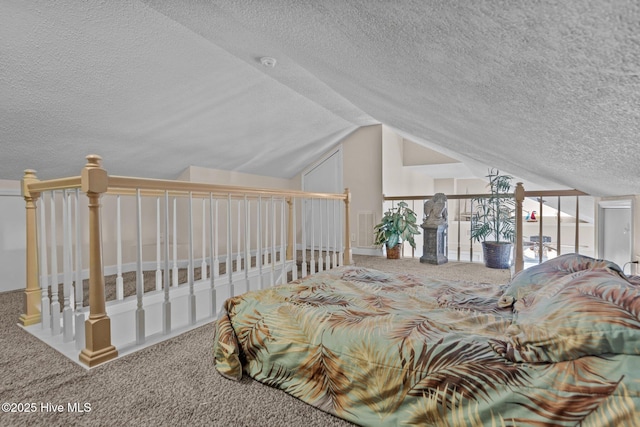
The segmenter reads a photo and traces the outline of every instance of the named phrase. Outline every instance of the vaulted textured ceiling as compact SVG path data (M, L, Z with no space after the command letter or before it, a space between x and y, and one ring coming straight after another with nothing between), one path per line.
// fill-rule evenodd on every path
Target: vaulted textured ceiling
M0 4L0 179L20 179L23 168L36 168L41 179L61 176L76 171L86 153L101 153L110 173L172 179L190 165L289 178L359 127L383 122L416 142L458 158L501 168L531 181L544 180L598 195L640 194L640 30L640 4L635 0L585 1L482 1L474 2L430 1L248 0L44 1L3 0ZM264 67L259 61L264 55L276 58L275 68Z

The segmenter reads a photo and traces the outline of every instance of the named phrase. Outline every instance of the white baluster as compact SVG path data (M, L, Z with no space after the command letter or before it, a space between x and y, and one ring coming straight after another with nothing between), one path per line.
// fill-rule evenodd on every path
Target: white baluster
M214 237L213 233L214 229L214 209L213 194L209 192L209 236L210 254L209 265L211 265L213 270L214 262ZM209 297L210 305L210 317L215 318L217 313L217 298L215 286L215 275L213 271L212 271L210 275L210 299Z
M201 280L207 280L207 273L206 250L206 201L203 197L202 202L202 232L201 230L202 238L202 252L201 271Z
M257 225L256 230L256 239L257 245L256 262L256 266L258 270L259 274L259 283L260 289L264 289L263 270L263 252L262 229L262 196L258 196L257 209L257 217L256 221Z
M75 306L75 341L76 349L81 351L85 346L85 316L83 312L83 303L84 295L82 275L83 270L82 265L82 254L83 250L82 241L82 219L80 215L79 205L80 199L79 189L75 190L75 213L76 235L75 245L76 249L75 256Z
M218 247L219 242L218 235L219 237L218 230L219 215L218 206L218 199L215 199L215 209L214 234L213 239L214 237L214 242L212 250L213 262L213 277L219 277L220 266L219 265L219 245Z
M161 258L161 226L160 197L157 197L156 200L156 270L155 277L156 291L160 291L162 288L162 281Z
M301 234L302 246L302 261L301 274L302 278L307 276L308 269L306 253L307 252L306 241L306 221L307 203L307 199L302 199L301 210L301 230L302 236Z
M285 234L286 230L286 219L285 221L286 212L285 205L286 207L286 202L284 198L282 198L280 206L281 213L280 216L281 220L280 247L281 274L280 279L280 283L283 284L287 282L286 267L286 238Z
M188 205L188 219L189 249L188 247L189 263L188 272L189 278L188 282L189 286L188 311L191 325L195 324L196 316L196 300L194 292L194 257L193 214L193 196L192 192L189 192Z
M296 222L297 217L296 208L296 199L292 197L291 203L292 201L292 211L293 215L292 220L292 226L293 234L292 238L293 244L292 253L293 258L292 279L297 281L298 277L297 256L297 226Z
M227 243L226 266L226 271L228 276L229 288L229 296L235 296L235 291L233 281L232 253L232 222L231 218L232 214L232 208L231 210L232 203L231 194L228 194L227 201Z
M238 200L237 207L237 247L236 264L235 271L238 272L242 269L241 242L241 202L242 201Z
M172 286L178 286L178 277L177 254L178 243L177 238L177 201L175 196L173 199L173 234L172 238L173 244L173 257L172 280Z
M41 324L43 330L48 330L51 326L51 315L50 306L51 302L49 296L49 282L47 262L47 250L46 225L46 215L45 208L46 204L44 198L45 194L43 192L39 201L39 206L38 213L40 217L39 219L40 226L38 230L40 260L40 265L41 305Z
M265 223L264 232L265 232L264 237L264 244L263 265L269 265L270 261L269 258L269 249L268 245L269 239L269 202L268 199L265 203L265 220L264 225Z
M164 297L162 309L162 314L163 318L162 322L164 335L168 335L171 331L171 313L170 290L170 283L169 279L170 273L169 229L169 198L168 191L165 191L164 199L165 213L164 223L165 237L164 254L165 252L164 263L164 275L163 279Z
M116 299L121 301L124 297L124 293L122 271L122 248L121 225L121 204L120 195L116 195L116 258L117 266L116 289Z
M246 195L244 197L245 218L244 223L244 257L245 263L244 267L245 275L246 291L249 291L250 289L249 271L251 266L250 241L250 208L249 201Z
M139 187L136 191L136 196L137 208L136 212L137 216L137 236L136 285L136 296L137 300L136 319L136 343L139 345L145 343L145 312L143 306L144 284L144 279L142 263L142 218L141 195Z
M52 318L51 322L52 330L52 335L57 335L61 333L60 316L59 290L58 281L57 241L56 222L55 191L51 191L51 279L51 289L52 293L51 312Z
M326 253L325 264L326 270L331 269L330 250L330 235L332 230L330 226L330 217L329 200L325 198L326 216L327 229L326 236L327 240L326 245Z
M333 211L333 216L332 220L333 228L333 243L332 260L332 264L334 267L338 267L336 254L337 252L337 235L339 232L337 221L337 213L338 215L337 206L337 202L334 198L332 201Z
M63 275L64 279L63 288L63 342L71 342L73 339L73 310L71 306L71 280L72 282L71 243L70 216L69 198L67 191L63 189L62 196L62 203L63 211L62 215L63 225Z
M318 238L319 242L318 267L318 272L322 272L324 270L323 265L323 227L322 204L322 199L319 199L317 205L319 229L319 234Z
M339 229L338 236L338 252L339 250L338 257L338 263L339 267L344 265L344 247L345 243L343 240L345 231L343 223L343 216L340 208L344 205L338 201L338 231Z
M272 195L270 199L272 216L271 224L272 228L271 233L271 260L270 277L269 286L275 286L275 274L276 254L277 256L276 247L276 210L275 201Z
M314 275L316 270L315 253L315 214L314 199L310 199L311 210L311 235L310 258L310 275Z

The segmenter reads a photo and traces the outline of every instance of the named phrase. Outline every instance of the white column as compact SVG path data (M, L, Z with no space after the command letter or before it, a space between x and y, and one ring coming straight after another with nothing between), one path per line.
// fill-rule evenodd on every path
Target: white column
M137 239L136 282L136 296L137 300L136 319L136 344L140 345L145 342L145 314L143 306L144 284L144 280L142 264L142 218L141 195L139 187L136 191L136 195Z
M117 266L116 289L116 300L123 300L123 288L122 265L122 249L121 226L121 204L120 195L116 195L116 200L116 260Z
M56 220L55 191L51 191L51 279L51 290L52 294L51 307L51 318L52 335L58 335L61 333L60 316L59 290L58 281L58 272L57 249Z
M41 324L43 330L48 330L51 326L51 315L50 306L51 302L49 296L49 282L47 262L47 245L46 230L45 193L42 193L39 202L39 207L37 211L40 217L39 220L40 225L38 230L40 265L41 307Z

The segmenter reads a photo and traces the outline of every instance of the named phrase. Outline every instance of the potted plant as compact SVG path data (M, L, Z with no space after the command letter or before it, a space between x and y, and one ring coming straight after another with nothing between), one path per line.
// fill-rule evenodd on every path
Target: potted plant
M415 250L416 246L414 236L420 233L418 229L416 213L410 208L406 202L402 201L395 207L390 208L384 214L381 222L374 227L375 237L375 244L379 245L386 244L387 259L398 259L400 256L401 243L406 240Z
M471 236L474 241L482 242L485 265L490 268L504 269L511 267L511 255L515 230L515 202L511 190L513 177L508 175L501 175L497 169L490 169L487 177L489 181L488 185L491 195L487 197L481 197L472 199L475 205L471 227Z

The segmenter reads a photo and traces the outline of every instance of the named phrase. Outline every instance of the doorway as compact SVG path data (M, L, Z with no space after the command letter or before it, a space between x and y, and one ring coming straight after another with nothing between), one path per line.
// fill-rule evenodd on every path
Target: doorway
M612 261L619 265L623 269L627 263L633 260L633 247L632 206L631 200L617 200L613 201L603 201L599 202L599 227L598 236L599 238L598 251L600 258ZM635 271L631 271L627 268L625 273L628 274Z

